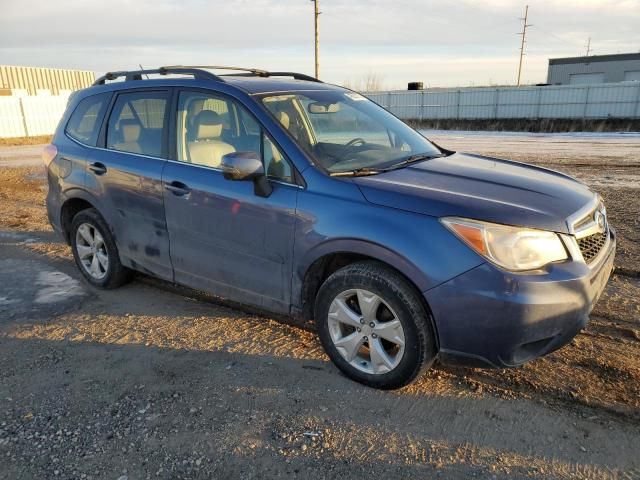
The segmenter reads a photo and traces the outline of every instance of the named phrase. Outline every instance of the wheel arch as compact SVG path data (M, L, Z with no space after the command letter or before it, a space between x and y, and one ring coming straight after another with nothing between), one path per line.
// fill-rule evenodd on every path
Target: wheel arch
M65 193L66 198L60 209L60 225L64 239L70 245L70 234L71 224L75 215L79 212L86 209L93 208L97 210L102 214L99 207L99 202L94 196L83 190L78 189L74 189Z
M381 245L362 241L345 239L346 240L335 240L322 245L312 251L300 266L296 279L300 285L294 285L294 292L298 313L305 319L312 319L316 296L321 285L332 273L352 263L369 260L377 262L401 275L416 291L429 317L429 320L435 334L437 347L439 344L437 328L431 309L422 292L426 289L425 285L429 285L429 278L407 259Z

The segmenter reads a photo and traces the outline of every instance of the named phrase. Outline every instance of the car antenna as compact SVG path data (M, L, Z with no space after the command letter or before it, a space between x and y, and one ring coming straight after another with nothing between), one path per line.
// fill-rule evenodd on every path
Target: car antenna
M144 71L144 69L140 63L139 64L140 69L143 73ZM149 79L149 75L147 74L145 74L147 78L147 80Z

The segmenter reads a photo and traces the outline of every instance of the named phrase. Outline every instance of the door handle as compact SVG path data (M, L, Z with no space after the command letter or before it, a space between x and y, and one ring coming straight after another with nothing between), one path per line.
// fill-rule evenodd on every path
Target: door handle
M166 184L165 182L164 188L170 191L177 196L183 196L189 193L190 189L184 183L176 181Z
M92 171L97 175L101 175L106 173L107 169L105 165L100 162L96 162L89 164L88 168Z

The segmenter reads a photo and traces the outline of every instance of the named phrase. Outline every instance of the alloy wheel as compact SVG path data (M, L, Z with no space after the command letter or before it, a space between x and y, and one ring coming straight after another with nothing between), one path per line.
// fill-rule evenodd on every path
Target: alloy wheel
M391 307L378 295L363 289L351 289L341 293L335 297L330 306L328 314L328 326L331 339L336 349L345 360L353 367L368 374L385 374L397 367L403 357L405 344L405 337L402 325L398 317Z
M82 223L76 231L76 250L82 266L86 272L93 278L97 280L104 278L107 273L109 265L109 258L105 242L102 236L95 226L88 223Z

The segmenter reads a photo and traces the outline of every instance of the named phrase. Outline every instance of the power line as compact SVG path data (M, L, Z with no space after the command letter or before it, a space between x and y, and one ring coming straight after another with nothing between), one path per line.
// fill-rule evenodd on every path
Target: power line
M522 70L523 56L525 55L524 48L527 28L533 26L527 23L528 15L528 5L525 6L525 16L520 20L523 20L523 31L517 34L521 36L521 42L519 62L517 81L517 86L520 86L521 74Z
M591 37L589 37L588 40L586 47L586 56L589 56L590 52L592 52L592 49L590 47L591 41Z

